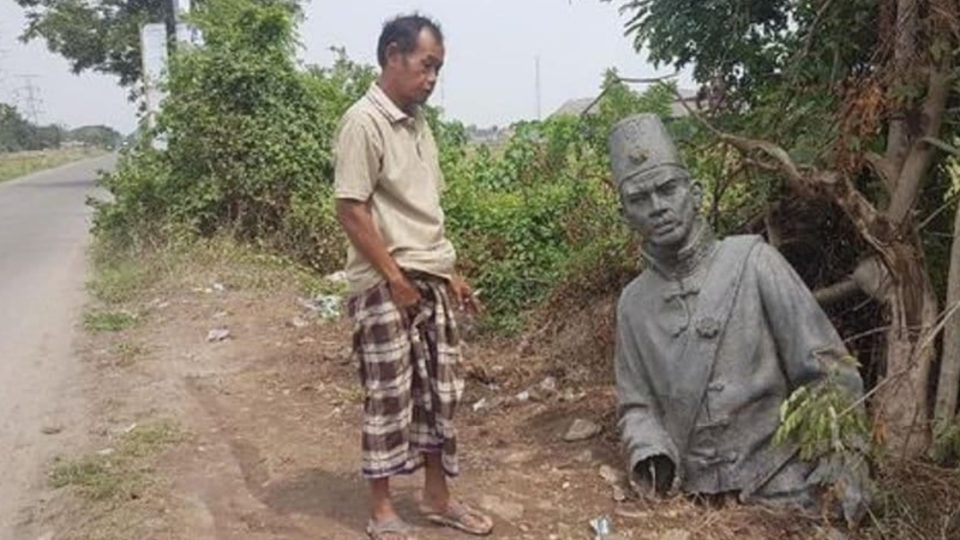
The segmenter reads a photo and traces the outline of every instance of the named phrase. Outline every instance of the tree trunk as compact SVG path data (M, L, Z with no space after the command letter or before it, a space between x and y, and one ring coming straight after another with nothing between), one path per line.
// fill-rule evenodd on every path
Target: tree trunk
M938 311L937 301L917 247L903 244L897 246L897 282L888 292L886 302L891 323L886 335L886 375L873 401L875 422L881 439L894 458L912 458L922 455L930 445L931 435L927 405L930 368L935 351L930 333L936 323Z
M897 83L920 83L923 71L916 68L927 60L926 94L920 106L920 130L911 136L905 122L910 104L905 102L894 113L888 132L887 163L878 170L894 171L897 175L892 187L890 203L885 215L906 238L893 240L886 261L896 284L890 291L886 304L890 318L890 328L887 335L886 374L874 402L878 429L885 437L888 449L894 457L912 458L920 455L928 448L932 433L927 408L930 369L935 352L933 331L938 319L937 298L932 289L923 257L922 245L911 215L930 170L937 149L923 138L939 138L953 79L953 61L950 54L931 54L934 46L953 44L950 28L955 12L955 2L948 3L946 10L936 11L941 24L933 23L933 34L923 55L916 54L921 38L919 0L896 0L897 16L894 55Z
M960 383L960 311L953 311L950 319L945 322L943 348L937 393L935 412L935 421L940 422L953 420L957 406L958 394ZM960 301L960 206L957 207L953 235L948 281L947 299L945 309L948 314Z

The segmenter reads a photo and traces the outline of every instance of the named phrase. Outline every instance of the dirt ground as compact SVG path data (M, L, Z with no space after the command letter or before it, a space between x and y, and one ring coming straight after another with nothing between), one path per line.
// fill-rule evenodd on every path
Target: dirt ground
M89 453L105 455L125 432L157 420L177 425L178 437L151 456L138 458L135 469L147 478L121 498L87 501L76 488L51 489L23 514L21 538L252 539L364 539L366 487L359 475L359 427L362 396L348 346L351 325L345 320L323 321L301 305L295 282L252 287L222 272L171 275L149 286L124 305L138 320L130 329L90 334L82 348L88 373L81 383L96 406ZM839 531L822 529L817 522L755 508L709 508L680 498L664 501L614 500L613 488L599 473L602 466L620 467L613 422L614 400L610 385L578 386L574 380L560 378L555 390L540 388L551 363L514 343L468 342L465 349L468 389L459 420L462 474L453 487L465 501L489 509L497 519L493 539L592 539L589 520L608 515L619 538L682 540L704 538L843 538ZM396 481L395 492L402 515L421 528L418 537L428 540L468 536L430 526L416 516L420 475ZM603 426L601 435L582 442L563 442L562 435L577 417ZM231 337L221 342L208 342L209 330L228 329ZM516 395L532 387L529 397ZM490 407L473 406L482 399Z

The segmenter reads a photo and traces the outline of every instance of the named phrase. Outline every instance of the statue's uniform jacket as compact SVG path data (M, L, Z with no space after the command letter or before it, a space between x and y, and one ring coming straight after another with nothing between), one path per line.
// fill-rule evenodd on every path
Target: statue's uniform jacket
M841 339L805 284L777 250L753 237L730 237L718 243L711 238L702 258L684 275L667 276L652 260L645 271L625 288L618 303L616 370L621 430L631 467L654 455L667 455L677 466L682 491L708 494L735 491L745 498L796 500L799 504L810 497L808 479L814 465L800 461L792 446L771 444L779 423L779 407L795 388L825 377L827 364L848 355ZM724 314L712 320L708 315L715 306L698 305L715 280L731 291ZM862 395L862 382L855 370L838 364L842 382L857 396ZM714 357L697 357L695 340L716 340ZM739 242L742 255L721 255ZM699 379L705 384L688 384Z

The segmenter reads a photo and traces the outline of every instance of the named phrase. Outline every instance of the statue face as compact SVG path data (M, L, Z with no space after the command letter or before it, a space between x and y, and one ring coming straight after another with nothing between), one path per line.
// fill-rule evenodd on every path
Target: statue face
M629 225L640 233L648 243L659 247L682 247L692 230L701 203L701 191L699 185L692 182L688 173L682 169L673 167L663 167L639 177L627 179L621 184L620 195L624 216Z

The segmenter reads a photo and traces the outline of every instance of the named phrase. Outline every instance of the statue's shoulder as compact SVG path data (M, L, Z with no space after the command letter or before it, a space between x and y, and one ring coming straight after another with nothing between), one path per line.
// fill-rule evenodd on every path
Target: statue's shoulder
M643 302L653 294L654 288L650 281L653 274L651 270L647 269L642 272L627 285L622 289L618 303L618 311L621 312L629 306L634 306Z
M738 267L744 268L755 274L764 275L768 274L772 271L776 272L789 267L789 265L777 248L769 244L760 235L736 235L728 237L723 240L723 252L714 264L718 264L722 267L731 269Z
M759 235L731 235L719 240L724 249L744 249L749 251L758 244L765 244L763 237Z
M782 256L777 248L767 243L763 237L759 235L734 235L724 238L722 241L724 248L732 253L739 253L733 258L744 258L748 257L747 264L751 266L768 264L771 259L780 260Z
M752 259L756 253L768 246L761 235L732 235L724 238L720 241L721 260L726 261L726 264L738 265L740 261Z

